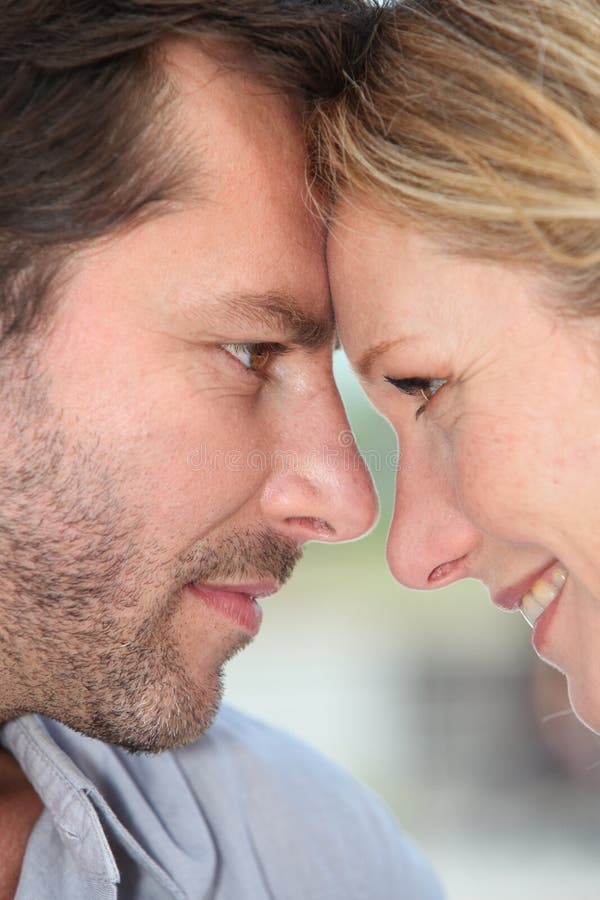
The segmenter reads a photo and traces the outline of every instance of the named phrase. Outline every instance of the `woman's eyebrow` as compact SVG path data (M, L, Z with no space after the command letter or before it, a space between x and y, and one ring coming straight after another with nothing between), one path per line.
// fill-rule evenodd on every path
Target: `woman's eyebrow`
M362 378L369 379L372 367L380 356L396 346L403 344L411 340L409 336L402 336L400 337L386 340L379 343L370 348L361 355L354 368L358 375Z

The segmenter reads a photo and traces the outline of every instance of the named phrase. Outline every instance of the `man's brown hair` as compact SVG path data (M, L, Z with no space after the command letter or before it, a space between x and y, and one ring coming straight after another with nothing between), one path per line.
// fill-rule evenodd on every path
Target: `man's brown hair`
M82 0L4 0L0 9L0 339L25 332L37 319L55 275L73 249L144 214L156 213L178 194L184 172L168 130L168 86L158 50L167 36L207 39L221 38L244 51L252 68L278 89L293 90L308 99L322 99L337 92L369 26L359 0L236 0L220 3L209 0L113 0L98 5Z

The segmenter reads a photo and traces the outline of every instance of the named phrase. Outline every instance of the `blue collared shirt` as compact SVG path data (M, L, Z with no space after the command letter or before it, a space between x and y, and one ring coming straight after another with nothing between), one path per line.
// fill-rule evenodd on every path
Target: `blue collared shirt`
M32 715L8 722L0 732L2 743L13 753L45 805L28 841L16 900L204 900L424 900L441 900L440 888L427 862L405 837L380 801L343 771L295 739L225 707L205 735L186 748L155 755L136 755L78 734L53 721Z

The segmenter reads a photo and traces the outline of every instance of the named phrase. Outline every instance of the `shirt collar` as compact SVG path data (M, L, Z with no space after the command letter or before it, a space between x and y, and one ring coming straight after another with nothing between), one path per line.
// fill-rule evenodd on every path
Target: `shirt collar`
M95 786L80 771L71 760L55 743L46 730L42 720L34 714L7 722L0 730L0 741L14 756L53 819L62 841L84 869L96 878L114 884L119 882L119 872L97 811L91 799L102 801Z

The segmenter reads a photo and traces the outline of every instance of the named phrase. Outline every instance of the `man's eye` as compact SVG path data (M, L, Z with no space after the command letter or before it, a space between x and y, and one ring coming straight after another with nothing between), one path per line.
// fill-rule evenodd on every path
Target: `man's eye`
M237 359L248 369L258 372L264 370L273 356L280 355L285 352L287 348L280 344L265 342L258 343L254 342L248 342L246 343L229 343L221 345L224 350L229 353Z
M447 383L447 379L421 378L412 378L396 379L391 377L385 376L385 380L404 393L413 396L421 397L425 402L419 406L416 412L416 419L425 411L428 403L441 387Z

